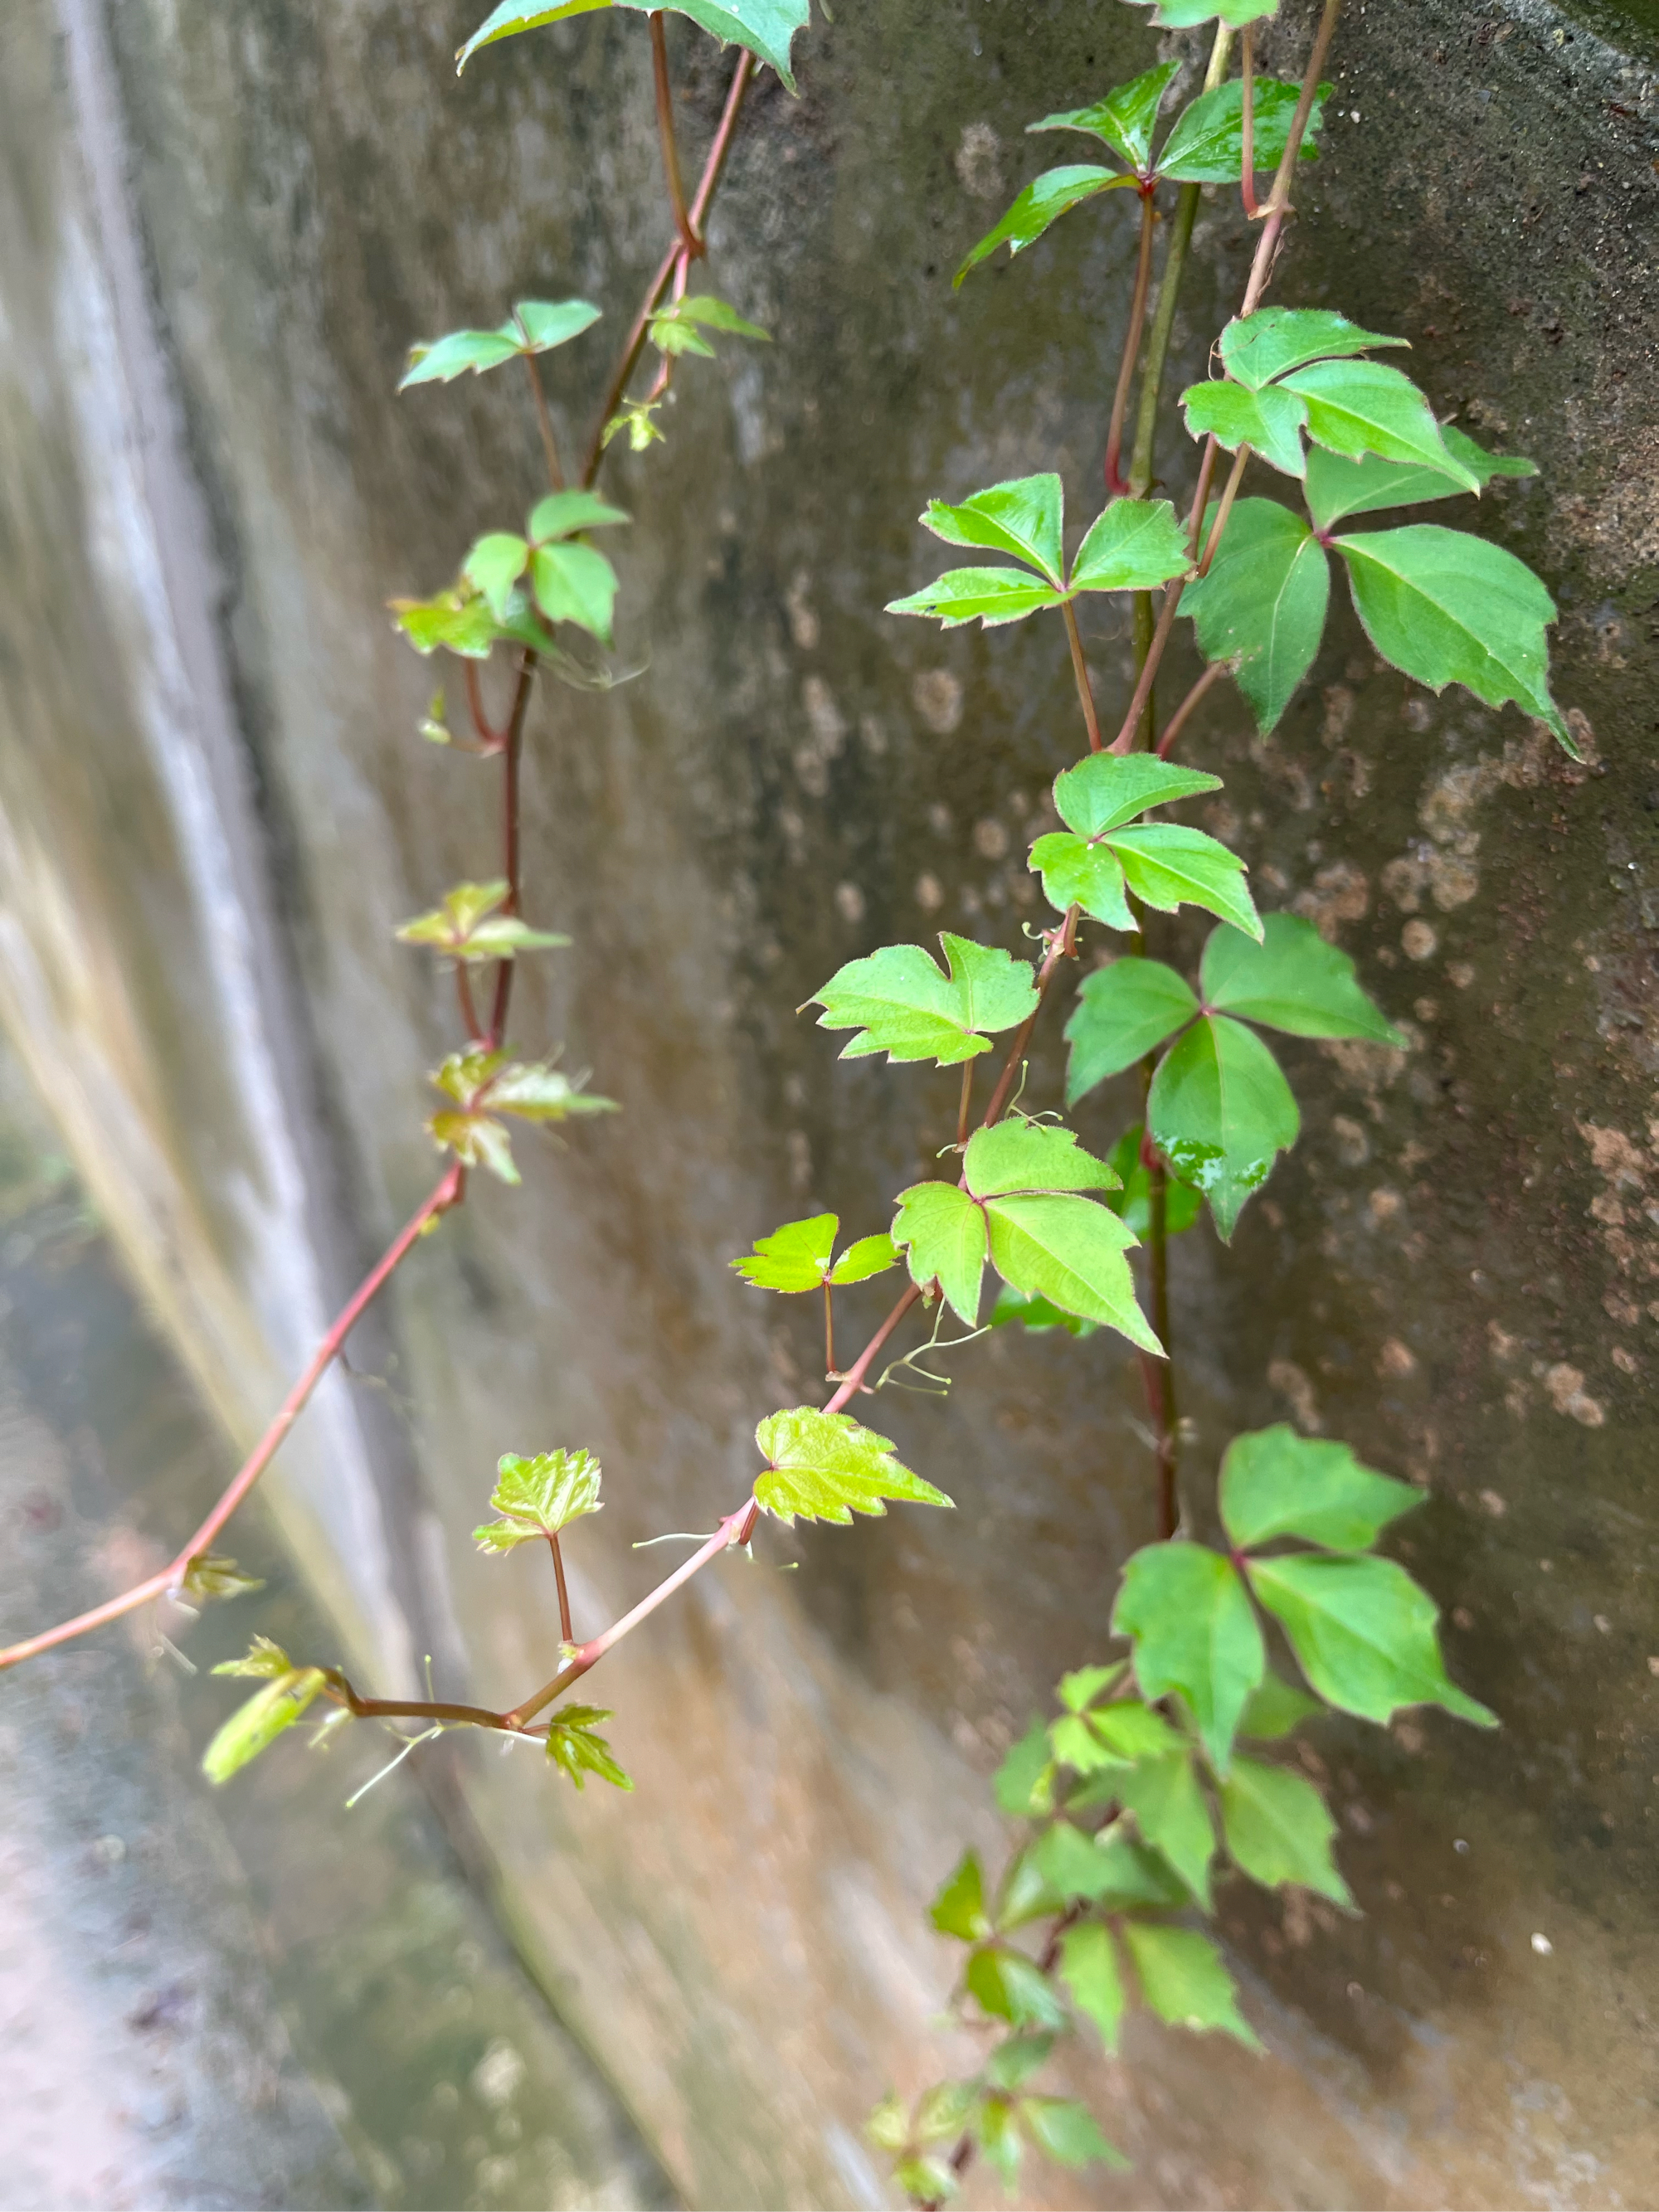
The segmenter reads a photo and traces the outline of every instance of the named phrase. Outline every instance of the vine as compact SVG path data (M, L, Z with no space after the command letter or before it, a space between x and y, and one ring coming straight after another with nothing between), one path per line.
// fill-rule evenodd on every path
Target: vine
M222 1671L261 1685L213 1737L203 1764L224 1782L321 1702L327 1728L368 1718L393 1728L399 1756L457 1726L536 1741L569 1780L633 1786L576 1686L690 1579L754 1537L762 1515L836 1522L951 1501L847 1410L939 1344L947 1314L980 1335L988 1264L1000 1281L988 1326L1116 1332L1138 1355L1152 1431L1158 1539L1126 1562L1106 1630L1127 1650L1071 1673L996 1778L998 1803L1029 1832L994 1881L969 1850L933 1899L933 1924L964 1950L955 2005L985 2041L975 2072L878 2108L868 2126L913 2203L939 2205L981 2156L1012 2187L1028 2147L1068 2164L1121 2161L1085 2106L1032 2087L1060 2037L1087 2022L1111 2052L1136 1999L1164 2021L1255 2041L1220 1949L1202 1927L1220 1880L1300 1887L1352 1911L1320 1791L1267 1750L1327 1707L1382 1725L1401 1707L1431 1703L1480 1726L1496 1719L1445 1674L1432 1599L1376 1544L1421 1492L1283 1425L1231 1439L1213 1485L1183 1465L1169 1245L1206 1210L1223 1242L1300 1130L1297 1103L1262 1032L1403 1044L1345 956L1295 915L1259 913L1241 857L1165 811L1221 788L1221 778L1170 758L1218 683L1232 681L1265 739L1308 673L1326 626L1334 563L1376 653L1414 681L1522 708L1573 748L1547 685L1548 592L1507 550L1430 521L1353 529L1358 518L1470 495L1532 464L1486 452L1448 424L1386 352L1407 343L1328 312L1267 305L1301 162L1315 159L1340 0L1324 0L1299 81L1258 73L1254 29L1279 0L1152 0L1162 26L1216 25L1202 88L1164 125L1180 64L1170 60L1031 129L1085 134L1113 157L1045 170L964 257L957 284L1004 245L1017 256L1069 211L1115 191L1135 195L1139 231L1122 356L1103 433L1106 502L1069 551L1062 481L1045 472L926 507L927 531L998 563L951 568L887 612L988 628L1058 612L1076 687L1085 750L1053 788L1059 826L1036 839L1030 861L1054 914L1032 958L945 933L939 951L890 945L843 966L809 1000L852 1056L962 1068L958 1127L943 1173L896 1193L891 1224L839 1247L836 1214L785 1224L731 1265L751 1287L823 1302L826 1396L763 1418L750 1491L642 1601L588 1641L575 1637L563 1546L602 1503L599 1463L579 1448L503 1457L477 1543L490 1556L548 1547L561 1630L550 1678L508 1708L362 1696L339 1668L297 1663L264 1638ZM194 1606L247 1586L213 1547L374 1297L484 1170L516 1183L514 1131L615 1111L548 1056L521 1057L507 1032L517 962L569 941L527 921L518 787L532 697L548 676L580 688L610 682L617 573L593 538L629 521L595 487L613 442L647 450L679 360L768 335L690 277L708 256L708 219L757 62L785 82L808 0L681 0L674 10L738 51L720 123L688 197L661 11L632 0L503 0L457 57L601 5L646 15L670 242L629 328L574 481L567 481L541 366L601 319L589 301L523 300L498 328L457 331L412 350L401 391L522 362L547 477L522 526L480 537L446 588L392 610L414 649L459 661L467 721L457 737L439 691L420 727L425 738L497 767L502 827L495 875L455 886L396 934L452 964L460 1039L431 1077L443 1101L427 1125L447 1164L433 1189L347 1304L256 1448L167 1570L0 1654L7 1668L162 1597ZM1241 303L1178 404L1199 459L1187 512L1156 494L1169 351L1198 204L1206 187L1237 190L1259 236ZM1066 1024L1067 1109L1116 1076L1137 1082L1140 1113L1103 1159L1023 1096L1030 1039L1097 927L1117 943L1083 978ZM1108 743L1077 623L1085 593L1128 599L1137 678ZM883 1322L848 1365L836 1363L835 1291L901 1268L906 1279ZM1204 671L1161 723L1157 683L1178 619L1188 620ZM1193 978L1158 953L1158 919L1191 907L1214 918ZM1291 496L1243 491L1252 465ZM499 669L510 687L495 720L484 696ZM975 1111L981 1060L997 1068Z

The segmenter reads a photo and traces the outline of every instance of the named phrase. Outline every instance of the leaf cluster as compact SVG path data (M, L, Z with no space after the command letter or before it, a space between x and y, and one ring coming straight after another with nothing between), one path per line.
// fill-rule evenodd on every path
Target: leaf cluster
M578 1117L618 1110L615 1102L583 1091L580 1082L550 1064L518 1062L507 1051L473 1046L449 1054L429 1079L453 1103L430 1117L427 1127L439 1150L451 1150L465 1165L486 1167L503 1182L517 1185L521 1180L514 1160L508 1131L501 1116L544 1125Z

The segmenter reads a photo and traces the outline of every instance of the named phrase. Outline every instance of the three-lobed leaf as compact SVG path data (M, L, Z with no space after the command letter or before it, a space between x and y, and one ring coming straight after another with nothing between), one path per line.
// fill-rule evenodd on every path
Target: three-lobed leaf
M466 962L513 959L519 951L568 946L572 940L565 935L533 929L517 916L497 912L508 895L509 884L503 878L483 884L462 883L445 894L440 907L399 926L393 933L400 942L429 945Z
M1291 1536L1334 1552L1369 1549L1384 1527L1424 1502L1422 1491L1363 1466L1346 1443L1302 1437L1285 1423L1233 1438L1224 1458L1218 1491L1218 1510L1229 1539L1240 1550L1252 1550L1277 1538Z
M557 1708L549 1720L545 1753L550 1760L580 1791L588 1774L594 1774L623 1791L631 1792L635 1784L613 1756L608 1741L598 1732L598 1724L612 1717L610 1711L581 1705L568 1705Z
M757 342L770 343L770 333L745 319L723 300L709 295L689 295L654 312L648 320L650 341L668 356L691 353L714 359L716 351L702 333L710 330Z
M802 1293L829 1285L852 1285L884 1272L896 1264L899 1255L890 1235L883 1231L857 1241L836 1258L833 1252L839 1227L838 1216L825 1214L781 1225L771 1234L757 1239L753 1252L728 1263L750 1285L783 1293Z
M1038 998L1030 967L1003 951L945 933L940 939L948 965L945 973L922 948L913 945L890 946L843 966L810 1001L823 1007L818 1026L857 1030L840 1055L843 1060L884 1051L896 1062L933 1059L939 1066L952 1065L990 1049L988 1035L1017 1026L1037 1008Z
M432 342L417 343L410 349L408 368L397 389L401 391L429 380L448 381L466 370L479 374L520 355L536 355L555 349L582 333L600 318L601 309L583 300L555 302L532 301L518 301L508 321L493 330L471 329L456 331Z
M755 1437L768 1468L756 1481L754 1495L763 1509L790 1525L797 1516L850 1525L854 1511L877 1516L885 1514L885 1500L950 1507L953 1501L898 1462L891 1442L860 1425L847 1415L803 1407L775 1413L759 1423Z

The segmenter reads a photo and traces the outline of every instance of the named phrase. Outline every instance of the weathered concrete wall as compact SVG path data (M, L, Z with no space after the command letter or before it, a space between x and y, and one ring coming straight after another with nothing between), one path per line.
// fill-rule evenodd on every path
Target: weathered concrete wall
M1228 778L1212 825L1236 835L1267 898L1316 914L1413 1036L1409 1054L1292 1054L1307 1133L1226 1253L1199 1232L1182 1255L1181 1334L1196 1472L1237 1427L1289 1413L1411 1472L1433 1495L1401 1548L1450 1612L1459 1676L1500 1710L1502 1735L1431 1721L1318 1735L1362 1922L1238 1905L1224 1914L1270 2056L1138 2036L1103 2087L1132 2179L1058 2185L1058 2202L1641 2204L1656 2139L1652 1455L1657 94L1646 68L1540 0L1356 4L1339 49L1339 112L1280 293L1410 332L1430 391L1492 440L1537 453L1545 474L1492 496L1480 526L1517 546L1558 590L1560 692L1584 718L1594 766L1571 769L1515 714L1434 702L1379 671L1348 617L1269 747L1218 703L1191 755ZM388 634L381 603L447 574L469 532L515 515L538 473L533 431L500 380L391 397L403 349L526 293L602 301L614 334L662 243L643 42L636 21L589 18L483 58L455 82L465 9L27 0L7 25L0 354L0 1002L137 1267L232 1427L253 1431L329 1299L428 1186L421 1080L447 1036L447 995L387 927L490 865L495 787L413 735L431 676ZM605 1459L611 1504L577 1549L584 1628L643 1589L656 1571L628 1544L659 1528L706 1526L746 1481L755 1418L808 1387L811 1332L744 1291L725 1268L741 1241L793 1212L832 1205L860 1231L946 1136L955 1085L857 1065L789 1010L854 953L945 925L1012 942L1028 909L1022 851L1048 780L1076 750L1068 675L1036 629L940 640L879 607L931 571L912 517L933 494L1057 462L1076 501L1094 483L1128 233L1074 217L1014 266L951 295L950 270L1029 167L1032 118L1145 64L1152 34L1120 7L847 0L805 43L799 105L769 84L753 103L713 228L719 284L777 342L718 370L690 365L668 443L612 483L637 520L621 556L635 683L602 698L556 692L538 706L526 779L537 914L578 948L520 981L520 1036L566 1037L627 1116L533 1161L522 1194L478 1188L387 1303L386 1394L340 1392L278 1491L357 1652L494 1699L546 1670L546 1594L465 1534L503 1449L582 1441ZM877 2183L857 2128L888 2081L932 2064L947 1963L919 1906L966 1834L994 1839L981 1778L1057 1673L1098 1649L1114 1565L1152 1532L1133 1376L1102 1340L980 1348L950 1404L884 1399L881 1423L960 1503L804 1541L799 1574L707 1577L607 1671L619 1749L640 1781L628 1801L578 1800L498 1759L470 1771L472 1807L557 2001L621 2087L681 2187L708 2203L868 2202ZM1191 369L1237 295L1245 226L1212 206L1179 327ZM705 132L723 76L710 51L673 27L691 135ZM599 336L560 359L556 413L573 428L592 404ZM1103 696L1121 694L1127 639L1103 617L1089 640ZM1057 1094L1056 1040L1040 1048L1034 1091Z

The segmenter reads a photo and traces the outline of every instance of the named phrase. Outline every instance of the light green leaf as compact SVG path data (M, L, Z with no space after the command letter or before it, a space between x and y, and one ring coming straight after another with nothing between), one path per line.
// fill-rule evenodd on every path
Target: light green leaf
M490 1078L484 1097L489 1111L507 1113L534 1122L555 1122L571 1117L621 1110L615 1102L584 1091L577 1080L547 1063L509 1063Z
M1356 608L1375 647L1395 665L1437 692L1455 681L1495 708L1512 699L1547 723L1565 744L1565 726L1549 694L1547 627L1557 618L1554 603L1542 584L1514 554L1475 538L1431 525L1414 525L1386 532L1340 536L1334 544L1346 562Z
M1234 79L1196 97L1177 118L1155 164L1159 176L1178 181L1238 185L1243 178L1243 80ZM1253 88L1254 158L1258 172L1274 168L1283 157L1300 94L1300 85L1257 75ZM1317 157L1314 141L1322 125L1323 106L1333 88L1328 83L1320 85L1310 114L1299 157L1305 161Z
M995 2087L1006 2092L1017 2092L1046 2063L1055 2040L1052 2033L1021 2034L1006 2039L991 2052L986 2063L985 2075Z
M967 1990L988 2015L1005 2019L1015 2025L1058 2030L1065 2025L1064 2006L1037 1967L1020 1953L1001 1946L988 1945L974 1952L964 1976Z
M1113 1890L1113 1873L1104 1853L1079 1828L1062 1820L1046 1827L1033 1846L1033 1856L1049 1890L1066 1905L1080 1902L1098 1903Z
M1134 4L1154 4L1158 11L1152 20L1160 27L1169 28L1189 28L1218 17L1235 28L1277 14L1279 0L1134 0Z
M1212 380L1189 387L1181 395L1189 434L1198 440L1212 434L1226 451L1234 452L1247 443L1275 469L1300 478L1304 473L1305 459L1301 434L1307 422L1306 404L1295 394L1271 386L1255 392L1236 382Z
M255 1634L245 1656L217 1664L212 1669L214 1674L280 1680L298 1671L286 1652L276 1643L262 1634Z
M523 1543L550 1537L577 1519L600 1511L601 1463L585 1449L530 1455L505 1455L498 1462L498 1480L489 1502L501 1519L474 1529L473 1535L482 1551L502 1555Z
M528 538L539 544L594 528L625 524L630 520L628 514L588 490L578 487L545 495L531 511L527 524Z
M929 1909L930 1920L939 1933L970 1942L978 1942L991 1932L991 1925L986 1908L982 1870L977 1852L969 1848L938 1893Z
M1366 331L1339 314L1323 310L1294 309L1276 307L1261 309L1246 319L1234 319L1224 330L1218 343L1227 374L1250 390L1260 390L1275 379L1312 362L1354 356L1378 347L1409 347L1407 340Z
M1170 1050L1154 1076L1148 1102L1148 1123L1153 1140L1182 1179L1203 1192L1223 1241L1230 1241L1243 1205L1269 1176L1279 1152L1295 1143L1300 1127L1296 1101L1270 1052L1249 1030L1225 1016L1202 1017Z
M1208 574L1187 587L1181 611L1194 619L1199 647L1207 659L1237 661L1236 678L1265 735L1275 726L1316 656L1330 601L1329 571L1326 554L1304 519L1273 501L1245 498L1236 502Z
M916 1185L901 1194L892 1232L895 1243L906 1249L911 1279L925 1289L937 1279L946 1300L969 1327L976 1327L983 1269L989 1247L986 1214L961 1188L939 1180Z
M1468 490L1479 489L1479 478L1455 460L1424 394L1402 372L1388 364L1359 358L1317 362L1288 374L1274 388L1298 395L1306 404L1309 438L1334 453L1353 459L1371 453L1390 460L1413 462L1465 483Z
M1000 1809L1018 1818L1043 1817L1052 1808L1053 1766L1047 1726L1036 1720L1007 1753L994 1779L994 1790Z
M939 619L945 628L961 627L978 618L987 629L1022 619L1036 611L1061 605L1068 594L1022 570L1009 568L972 568L950 571L917 592L886 605L885 612Z
M530 582L537 605L550 622L571 622L608 647L611 641L611 617L618 582L611 563L599 550L580 543L556 542L537 547L530 559Z
M1066 1088L1067 1104L1073 1104L1104 1079L1134 1065L1200 1012L1200 1003L1185 980L1163 963L1128 956L1090 973L1085 979L1064 1033L1071 1046Z
M953 287L959 287L970 270L1006 242L1014 255L1037 240L1062 214L1093 195L1115 188L1133 187L1136 178L1091 164L1060 167L1043 173L1021 191L1006 214L971 250L953 277Z
M1407 1042L1358 986L1352 958L1322 938L1314 925L1301 917L1281 914L1265 916L1263 940L1254 945L1236 931L1221 928L1211 933L1201 963L1201 986L1206 1006L1293 1034L1310 1036L1364 1038L1402 1048Z
M1133 1823L1119 1819L1097 1837L1093 1847L1107 1865L1107 1888L1095 1900L1107 1912L1148 1909L1182 1910L1192 1903L1191 1893L1162 1856L1133 1834ZM1091 1796L1103 1804L1114 1796L1115 1776L1108 1773L1073 1791L1069 1802L1078 1809L1085 1809Z
M1130 890L1152 907L1171 912L1182 904L1197 904L1252 938L1261 938L1262 926L1244 879L1245 864L1223 843L1204 832L1179 824L1159 823L1133 825L1109 833L1106 841L1121 866Z
M1047 833L1033 842L1029 865L1040 876L1045 897L1058 911L1066 912L1074 904L1092 919L1124 933L1135 933L1139 927L1126 900L1124 869L1108 845L1092 843L1082 836L1062 831Z
M846 1415L805 1407L769 1416L757 1427L757 1441L769 1469L756 1481L755 1497L763 1509L789 1525L797 1516L848 1525L854 1511L879 1516L884 1513L884 1500L951 1507L952 1500L896 1462L890 1442L864 1428Z
M1116 2055L1121 2020L1127 2002L1115 1943L1109 1929L1102 1923L1086 1922L1066 1929L1060 1939L1060 1973L1075 2007L1095 2024L1107 2053ZM1051 1832L1076 1837L1084 1851L1097 1859L1101 1855L1084 1841L1075 1829L1066 1827Z
M579 1084L549 1065L512 1062L506 1052L473 1048L449 1054L429 1079L456 1103L458 1110L441 1110L426 1125L439 1150L451 1149L467 1166L486 1166L502 1181L514 1185L520 1182L507 1132L493 1115L505 1111L532 1121L546 1121L617 1110L615 1102L583 1091Z
M301 1717L325 1686L325 1675L322 1668L309 1667L285 1672L270 1680L222 1724L207 1746L201 1764L210 1782L221 1785L265 1750L279 1735ZM252 1671L245 1661L233 1671Z
M1279 1620L1310 1686L1330 1705L1382 1724L1401 1706L1432 1702L1478 1725L1496 1726L1496 1715L1451 1684L1444 1671L1435 1630L1439 1613L1431 1598L1395 1561L1303 1553L1249 1561L1249 1579L1261 1603Z
M1320 527L1327 531L1344 517L1395 507L1432 502L1466 494L1468 485L1435 469L1369 456L1358 460L1346 459L1316 447L1310 455L1304 490L1310 513ZM1537 473L1534 463L1519 457L1489 453L1453 425L1442 425L1442 436L1455 459L1478 478L1481 489L1494 477L1528 477Z
M1355 1910L1351 1893L1334 1862L1330 1844L1338 1829L1318 1791L1305 1779L1288 1770L1241 1757L1220 1787L1224 1838L1228 1853L1244 1873L1267 1888L1290 1882L1323 1896L1347 1911Z
M1063 488L1059 475L1050 472L1001 483L975 494L957 507L932 500L920 519L923 526L947 544L1006 552L1040 571L1054 586L1062 581Z
M1185 1540L1146 1547L1132 1557L1124 1571L1112 1618L1113 1632L1134 1638L1133 1666L1143 1696L1152 1700L1176 1692L1186 1699L1216 1771L1226 1772L1232 1742L1248 1700L1264 1678L1265 1654L1261 1633L1246 1589L1231 1562L1206 1547Z
M727 5L714 5L714 0L616 0L616 4L647 14L658 4L686 15L723 44L739 44L771 65L792 94L797 89L789 64L793 35L809 21L809 0L727 0ZM484 46L551 22L609 6L612 0L503 0L457 52L458 75L475 52Z
M1103 751L1093 754L1057 777L1054 787L1056 807L1066 827L1085 838L1094 838L1129 822L1146 811L1223 787L1221 778L1158 759L1146 752L1118 756Z
M1067 1711L1083 1713L1109 1690L1119 1683L1126 1670L1122 1662L1109 1665L1089 1665L1064 1674L1056 1686L1055 1697Z
M714 349L701 334L708 328L758 342L770 342L769 333L742 317L725 301L711 295L689 295L652 313L648 326L650 338L665 355L692 353L714 358Z
M1162 1355L1162 1346L1136 1304L1133 1276L1124 1253L1136 1242L1120 1219L1097 1203L1082 1196L1044 1195L999 1198L987 1204L991 1260L1006 1281L1018 1289L1041 1293L1062 1310L1115 1328L1144 1350Z
M1164 2021L1195 2031L1218 2030L1231 2034L1251 2049L1259 2047L1258 2039L1237 2009L1237 1989L1216 1946L1200 1933L1151 1922L1129 1919L1122 1930L1148 2006Z
M1114 89L1102 100L1083 108L1049 115L1027 127L1030 132L1066 129L1089 132L1103 139L1132 169L1145 173L1150 164L1152 142L1158 114L1170 82L1180 70L1178 62L1165 62Z
M1278 1537L1291 1535L1332 1551L1355 1552L1370 1547L1384 1526L1425 1502L1422 1491L1364 1467L1344 1442L1301 1437L1288 1424L1234 1437L1224 1458L1218 1498L1221 1518L1231 1543L1241 1550L1255 1548Z
M1072 2169L1096 2161L1118 2171L1127 2171L1129 2161L1104 2137L1089 2110L1078 2101L1049 2097L1031 2097L1022 2100L1018 2108L1019 2118L1039 2150L1055 2161Z
M1186 1746L1180 1733L1133 1692L1093 1711L1089 1717L1091 1726L1109 1750L1130 1762L1165 1758L1185 1751Z
M1055 1760L1085 1777L1109 1769L1115 1772L1125 1771L1133 1762L1133 1753L1124 1753L1106 1745L1086 1716L1066 1715L1052 1723L1048 1733Z
M486 535L474 544L463 564L462 574L482 592L497 622L504 620L513 589L527 565L531 550L524 539L513 533L497 532Z
M572 942L567 936L533 929L516 916L496 914L510 887L505 878L489 883L459 884L445 894L441 907L398 927L394 933L399 942L431 945L458 958L471 961L512 959L520 951L557 948Z
M927 2090L917 2102L913 2139L923 2146L953 2140L962 2133L973 2102L973 2087L967 2082L943 2082Z
M1210 1909L1209 1867L1216 1845L1208 1803L1196 1774L1191 1755L1184 1749L1176 1754L1141 1761L1116 1780L1116 1797L1134 1817L1143 1838L1168 1861L1206 1911Z
M1279 1741L1291 1733L1304 1718L1322 1710L1318 1701L1286 1682L1270 1668L1257 1690L1252 1692L1238 1726L1238 1736L1258 1741Z
M945 933L940 940L948 964L948 975L918 945L890 946L842 967L811 1001L824 1007L818 1026L859 1030L840 1054L844 1059L885 1051L896 1062L933 1059L939 1066L952 1065L989 1049L988 1035L1018 1026L1039 1004L1030 966L1004 951Z
M830 1275L839 1221L836 1214L824 1214L784 1224L767 1237L757 1238L752 1254L731 1261L729 1264L749 1285L782 1293L799 1293L818 1289Z
M963 1159L967 1190L982 1200L1018 1192L1075 1192L1115 1189L1119 1182L1115 1171L1080 1148L1074 1133L1063 1127L1011 1115L990 1127L981 1127L969 1139Z
M452 1151L467 1168L486 1168L507 1185L517 1187L522 1180L513 1158L510 1138L502 1125L485 1115L441 1109L428 1119L426 1127L438 1150Z
M1049 1919L1064 1909L1064 1902L1049 1886L1036 1860L1035 1850L1030 1846L1016 1853L1006 1867L998 1893L994 1917L994 1929L1000 1934L1010 1933L1036 1919Z
M903 2149L910 2139L908 2114L902 2100L895 2094L890 2094L875 2107L866 2122L864 2131L866 2137L875 2147L895 2154Z
M1111 501L1090 527L1073 561L1069 581L1073 591L1150 590L1186 572L1192 565L1187 537L1170 502L1121 498Z
M422 601L401 598L388 602L395 624L423 656L442 647L463 658L487 659L495 643L504 639L514 640L556 661L562 658L553 637L534 620L521 593L514 592L504 617L498 621L482 593L469 583Z
M1109 1153L1109 1163L1122 1178L1122 1190L1108 1195L1104 1202L1143 1240L1151 1233L1151 1173L1142 1156L1142 1126L1138 1122L1128 1128ZM1171 1173L1165 1164L1165 1235L1176 1235L1193 1226L1203 1209L1200 1195Z
M601 309L585 301L571 300L560 302L526 301L516 304L513 317L496 330L459 330L428 343L419 343L411 348L407 368L398 390L432 380L447 381L468 369L478 374L518 356L547 352L579 335L599 319Z
M254 1593L266 1587L263 1579L250 1577L241 1572L234 1559L210 1553L200 1553L191 1559L178 1588L187 1601L198 1606L215 1601L228 1601L243 1595ZM214 1671L246 1671L245 1666L228 1670L216 1668ZM255 1638L255 1647L267 1639Z
M838 1257L828 1279L836 1286L850 1285L874 1277L896 1265L900 1255L892 1237L884 1231L856 1241Z
M995 2094L981 2095L972 2115L971 2132L984 2160L998 2175L1006 2196L1012 2197L1024 2153L1024 2139L1018 2124L1016 2108L1012 2102Z
M913 2155L899 2159L893 2170L893 2183L908 2203L933 2205L945 2203L959 2194L960 2185L948 2161L941 2157Z
M584 1788L586 1774L593 1773L620 1790L631 1792L635 1784L614 1758L605 1737L597 1732L597 1724L612 1717L610 1711L578 1704L559 1706L550 1717L546 1743L548 1759L580 1790Z

